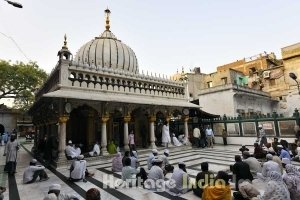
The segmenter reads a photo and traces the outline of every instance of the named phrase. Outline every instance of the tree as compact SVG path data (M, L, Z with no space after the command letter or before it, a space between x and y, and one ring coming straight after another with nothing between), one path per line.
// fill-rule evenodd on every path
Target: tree
M0 60L0 99L13 98L14 100L14 107L21 109L26 110L31 106L34 101L34 91L41 86L48 76L44 70L40 69L38 65L34 62L29 62L27 65L21 62L17 62L13 64L4 60Z

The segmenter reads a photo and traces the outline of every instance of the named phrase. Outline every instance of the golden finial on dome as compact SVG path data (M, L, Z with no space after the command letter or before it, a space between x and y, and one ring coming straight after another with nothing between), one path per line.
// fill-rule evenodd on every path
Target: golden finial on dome
M111 11L107 8L105 11L106 24L105 27L108 32L110 29L110 19L109 19Z
M63 48L67 48L67 37L65 33L64 38L64 44Z

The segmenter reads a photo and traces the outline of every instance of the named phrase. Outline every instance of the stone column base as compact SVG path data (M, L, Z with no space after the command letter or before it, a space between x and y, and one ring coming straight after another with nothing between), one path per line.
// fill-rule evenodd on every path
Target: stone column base
M150 146L148 147L151 149L156 149L157 148L154 142L151 142Z
M124 151L130 151L129 145L126 145L122 148L124 148Z
M106 148L102 149L101 148L101 152L100 155L103 156L109 155L109 154Z

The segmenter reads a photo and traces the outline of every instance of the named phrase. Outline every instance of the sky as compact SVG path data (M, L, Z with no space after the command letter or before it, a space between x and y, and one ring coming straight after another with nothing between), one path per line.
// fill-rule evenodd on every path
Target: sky
M41 1L33 0L13 0L23 4L23 9L16 8L0 0L0 59L25 62L29 60L36 61L40 67L49 72L53 69L58 59L57 54L63 44L63 35L67 34L69 50L75 55L78 49L87 42L100 35L105 30L104 11L108 6L111 11L111 30L117 37L134 50L138 60L140 70L164 74L169 76L184 67L186 71L195 67L201 67L201 72L212 73L218 66L265 52L274 52L280 59L281 55L281 48L296 43L300 42L300 1L292 0L275 0L269 1L253 0L249 1L237 0L150 0L45 0ZM17 46L23 51L27 58L21 53Z

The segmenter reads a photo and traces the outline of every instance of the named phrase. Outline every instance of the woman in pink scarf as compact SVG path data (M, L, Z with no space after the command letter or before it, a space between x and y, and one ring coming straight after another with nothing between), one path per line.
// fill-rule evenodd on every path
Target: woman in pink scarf
M290 193L291 200L300 200L300 173L295 166L291 164L288 164L285 166L286 170L286 174L283 175L283 179L288 188L288 189Z

